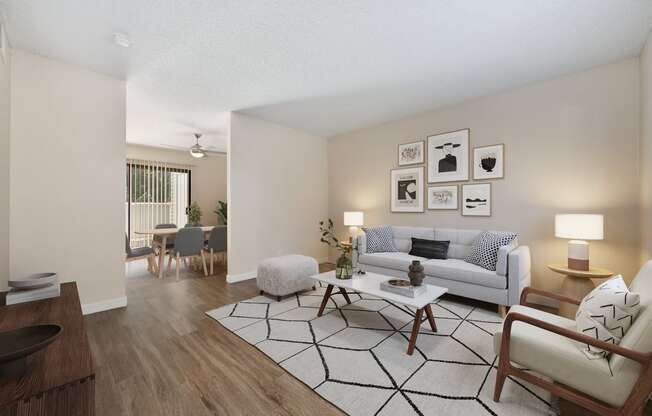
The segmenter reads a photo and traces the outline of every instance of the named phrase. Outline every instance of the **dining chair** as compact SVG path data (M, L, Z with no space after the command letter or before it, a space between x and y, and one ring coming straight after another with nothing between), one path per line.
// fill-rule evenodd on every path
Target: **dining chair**
M154 235L152 241L152 246L156 249L161 247L163 238L162 236ZM154 229L164 229L177 228L177 224L167 223L159 224L155 225ZM174 245L175 235L171 235L167 237L165 250L167 251L171 249Z
M227 226L216 226L211 230L209 238L205 247L205 250L210 253L210 274L213 275L214 260L215 260L214 256L218 253L222 253L222 264L225 264L225 257L227 249Z
M176 261L176 278L179 279L180 260L190 257L200 256L203 264L204 276L208 275L205 257L204 254L204 233L201 228L197 227L183 227L185 228L179 229L175 239L174 246L170 251L170 259L168 263L168 270L170 269L173 256Z
M125 249L126 256L124 261L128 263L137 260L146 259L148 264L148 271L153 274L158 275L156 263L155 258L155 253L153 247L141 247L132 249L130 245L130 241L127 234L125 232L125 240L126 244Z
M199 223L195 224L186 223L184 227L184 228L195 227L203 227L203 224Z

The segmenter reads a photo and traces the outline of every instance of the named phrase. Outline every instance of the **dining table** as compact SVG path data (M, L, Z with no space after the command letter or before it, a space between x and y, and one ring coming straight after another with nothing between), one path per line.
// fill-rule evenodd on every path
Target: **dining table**
M137 231L134 231L135 234L144 235L148 235L157 236L161 237L161 249L159 250L158 269L158 277L162 279L164 272L164 260L166 252L167 242L168 238L176 236L180 228L160 228L158 229L153 229ZM215 226L204 226L200 227L206 236L212 231Z

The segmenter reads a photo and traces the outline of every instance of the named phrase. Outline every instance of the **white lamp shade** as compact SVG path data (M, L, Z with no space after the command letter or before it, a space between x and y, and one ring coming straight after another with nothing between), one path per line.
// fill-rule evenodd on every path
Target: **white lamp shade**
M555 236L559 238L583 240L602 240L604 237L604 219L603 215L595 214L557 214L555 217Z
M344 221L343 221L345 226L360 226L364 225L364 217L363 212L353 211L351 212L344 212Z

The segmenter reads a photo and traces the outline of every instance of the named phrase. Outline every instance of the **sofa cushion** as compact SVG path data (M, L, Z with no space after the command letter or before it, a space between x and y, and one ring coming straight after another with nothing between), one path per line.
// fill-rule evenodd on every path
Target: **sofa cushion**
M492 271L487 270L459 259L448 259L444 260L434 259L423 262L424 272L427 276L431 276L439 278L458 281L492 288L505 289L507 285L507 278L499 275Z
M618 345L632 325L639 311L640 305L640 298L638 294L629 291L622 277L618 275L602 283L590 292L582 301L577 311L576 318L577 330L593 338ZM591 359L604 357L610 354L602 349L588 344L583 347L583 352Z
M434 240L434 228L399 226L392 226L393 237L394 245L398 251L408 253L411 248L411 238L417 238Z
M359 256L358 263L379 267L387 268L397 270L405 271L407 272L412 261L417 260L423 262L427 260L426 258L415 256L400 252L389 252L387 253L380 253L362 254Z
M510 346L510 358L513 362L553 379L557 382L574 388L591 396L596 397L614 406L621 406L626 399L633 385L622 378L612 376L608 361L603 358L595 360L588 360L580 350L582 345L565 337L525 323L516 321L512 326ZM575 322L568 319L531 308L515 304L508 313L519 313L568 329L575 330ZM499 354L501 346L502 329L494 334L494 351Z
M412 238L412 245L409 254L412 255L419 256L431 259L447 259L448 248L450 243L449 241L439 241L426 239Z
M391 226L376 226L378 227L367 228L363 228L366 235L366 252L370 253L389 252L396 252L397 250L394 245L393 240L393 232Z
M495 232L485 231L476 238L468 255L465 260L470 263L475 264L489 270L495 271L498 257L498 251L501 246L509 245L516 237L516 233L504 232Z
M499 248L497 256L496 271L499 275L507 276L508 272L508 259L509 253L515 249L519 246L518 238L514 238L508 245L503 246Z
M478 235L482 232L481 230L463 229L454 229L438 228L434 230L434 240L445 241L450 241L448 256L450 258L463 259L467 256L471 246Z

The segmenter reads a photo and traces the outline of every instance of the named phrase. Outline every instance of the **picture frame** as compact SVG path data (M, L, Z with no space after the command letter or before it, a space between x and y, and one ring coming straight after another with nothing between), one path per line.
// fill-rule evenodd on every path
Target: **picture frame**
M428 183L451 182L467 181L469 178L469 152L470 130L469 128L428 136L427 140L428 176Z
M392 169L390 172L390 212L424 212L424 166L419 167Z
M504 178L504 144L497 144L485 146L477 147L473 149L473 179L478 180L497 179Z
M475 183L462 185L462 216L491 216L491 206L492 202L491 183Z
M428 210L457 210L459 198L458 195L458 185L448 185L444 186L428 186L427 191Z
M403 166L423 164L425 161L425 141L421 140L422 141L418 141L407 143L399 144L397 154L398 162L398 166Z

